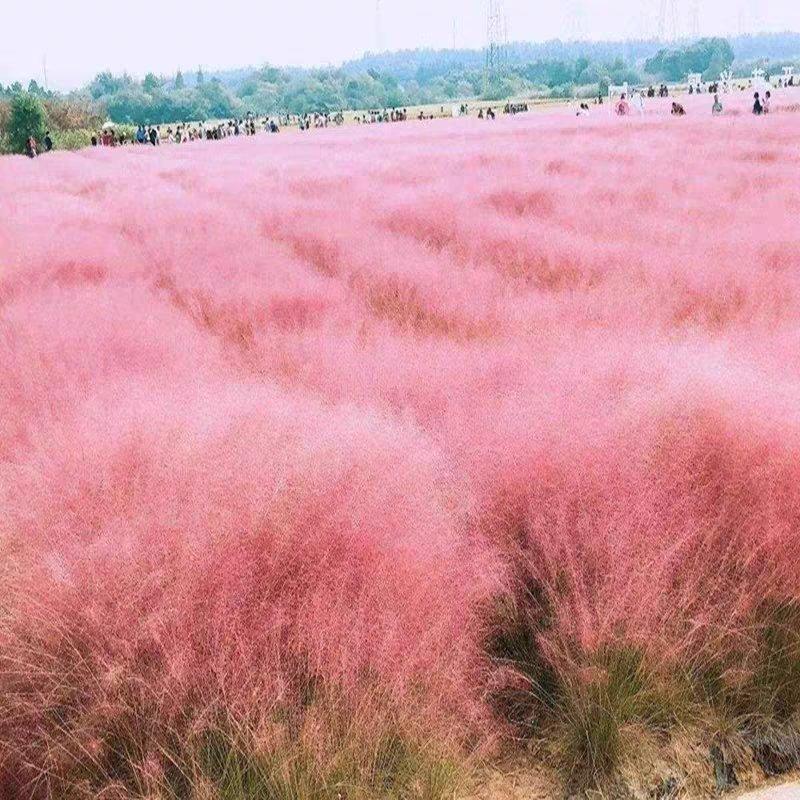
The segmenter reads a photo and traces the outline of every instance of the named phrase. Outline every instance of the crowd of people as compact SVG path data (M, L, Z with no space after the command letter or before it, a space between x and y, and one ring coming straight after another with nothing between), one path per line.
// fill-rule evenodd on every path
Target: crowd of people
M200 140L219 140L234 136L255 136L259 128L270 133L278 133L280 128L276 120L268 117L259 120L249 115L246 119L235 119L207 124L204 120L195 125L187 124L180 124L174 127L169 126L162 132L161 126L153 126L139 125L133 138L133 144L158 146L163 142L178 144ZM108 134L108 139L98 142L103 145L114 145L114 133L112 129ZM117 143L125 144L124 133ZM95 145L95 137L92 137L92 144Z
M249 113L246 118L209 123L186 123L169 126L139 124L130 138L123 128L118 133L110 123L89 138L92 146L158 145L191 142L202 140L217 140L241 136L254 136L261 130L267 133L279 133L284 127L295 127L301 131L342 126L345 122L344 112L332 113L292 114L258 118ZM669 98L669 87L662 83L657 89L652 85L645 89L634 90L630 95L623 93L614 106L614 112L619 116L627 116L636 111L642 116L645 112L645 98ZM374 109L354 115L353 122L362 125L408 121L409 115L408 108ZM33 136L28 137L24 153L31 158L53 149L53 141L48 130L42 141L41 147ZM763 97L756 91L752 112L756 115L769 114L771 106L771 91L766 91ZM724 114L717 83L710 83L706 89L715 96L711 112L715 117ZM528 103L507 102L502 109L502 114L513 115L530 111ZM494 120L497 116L492 107L480 107L476 118L483 120ZM671 116L686 116L686 108L676 101L671 104ZM457 110L453 106L453 114L459 116L471 116L469 104L463 102ZM576 116L589 116L590 110L588 102L581 102L576 112ZM420 109L417 120L435 119L436 114ZM689 94L700 94L706 87L689 85ZM443 105L437 116L449 116ZM791 76L783 85L795 86ZM594 102L602 104L603 98L601 94Z
M769 114L771 107L771 93L768 89L763 96L758 92L754 93L753 115ZM614 111L617 116L626 116L632 114L632 106L624 92L614 106ZM711 112L713 116L719 116L723 114L724 110L716 84L710 84L710 90L715 94ZM634 107L640 114L644 115L644 102L645 94L644 90L635 90L632 94L631 100ZM683 104L673 100L670 112L672 116L685 116L687 112ZM585 116L590 113L588 104L581 103L576 113L577 116ZM650 94L652 87L645 93L648 98L655 95ZM666 96L659 93L660 97Z
M407 108L400 109L394 108L392 109L374 109L355 116L354 121L357 124L377 124L391 122L403 122L408 120L408 112ZM342 112L336 116L342 120L336 124L343 124L344 120ZM425 119L424 115L418 118Z

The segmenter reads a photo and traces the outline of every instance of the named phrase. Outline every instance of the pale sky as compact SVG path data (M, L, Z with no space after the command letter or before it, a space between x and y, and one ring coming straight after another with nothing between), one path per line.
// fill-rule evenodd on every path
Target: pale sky
M172 75L177 68L193 72L200 64L207 70L265 64L313 66L337 63L373 50L421 47L452 47L454 37L458 47L482 47L486 36L486 0L380 0L380 27L376 23L376 0L157 0L145 3L38 0L33 5L20 2L4 3L2 18L4 33L0 50L0 82L42 80L45 55L49 88L73 89L104 69L141 76L148 71ZM625 38L657 33L658 0L505 0L510 40L539 41L554 38ZM800 30L800 3L790 0L700 0L700 33L709 34L764 30ZM679 24L688 32L690 0L677 0Z

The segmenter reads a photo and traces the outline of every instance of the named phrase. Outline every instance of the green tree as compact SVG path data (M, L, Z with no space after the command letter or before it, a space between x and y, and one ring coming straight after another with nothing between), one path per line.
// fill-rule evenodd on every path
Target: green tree
M179 68L175 76L174 87L177 90L184 88L184 80L182 72Z
M148 93L152 93L156 91L159 87L160 83L159 79L151 71L145 75L143 82L143 87L144 91Z
M116 77L109 70L98 74L91 82L88 87L89 91L93 98L97 99L101 97L113 94L123 88L130 80L127 76L121 77Z
M734 53L730 44L725 38L705 38L687 46L671 50L663 49L645 62L645 72L672 81L684 80L689 72L703 73L710 77L717 77L720 71L727 68L733 63Z
M204 83L205 77L203 72L202 67L198 67L196 75L196 82L199 87Z
M11 99L10 114L7 133L8 143L12 152L24 152L27 139L31 135L39 142L44 138L47 123L45 111L40 100L35 96L29 93L18 93Z

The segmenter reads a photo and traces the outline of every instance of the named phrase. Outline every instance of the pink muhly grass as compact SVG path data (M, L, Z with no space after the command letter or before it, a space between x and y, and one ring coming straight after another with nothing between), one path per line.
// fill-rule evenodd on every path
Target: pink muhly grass
M145 796L184 740L225 720L246 729L258 746L308 736L328 755L335 716L365 721L379 709L408 740L470 747L494 730L487 698L517 665L485 651L493 604L535 592L528 642L564 692L593 683L593 674L641 663L664 674L713 672L732 685L736 668L758 673L759 636L774 609L798 603L798 444L797 227L787 210L800 203L799 165L784 143L795 133L790 94L777 93L771 117L707 116L706 98L691 99L686 119L667 119L654 103L645 120L537 115L482 124L464 120L148 149L102 150L0 161L0 544L5 589L0 624L1 780L48 795L56 777L94 787L98 769L110 785ZM135 779L120 764L136 761Z

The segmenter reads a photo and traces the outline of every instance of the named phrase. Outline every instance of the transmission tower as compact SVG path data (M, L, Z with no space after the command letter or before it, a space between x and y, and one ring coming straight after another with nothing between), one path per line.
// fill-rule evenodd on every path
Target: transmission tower
M584 33L584 26L585 14L583 5L580 0L571 0L565 4L565 10L567 17L567 29L570 40L578 40L582 38Z
M376 52L381 53L384 48L383 36L382 15L381 0L376 0L375 23L375 36Z
M507 60L508 30L507 19L503 0L488 0L487 35L487 41L485 59L485 70L487 82L501 70Z
M678 7L677 0L660 0L659 25L659 38L663 41L674 41L678 39L679 32L678 25Z
M689 31L691 39L698 39L700 35L700 0L690 0L689 9Z

